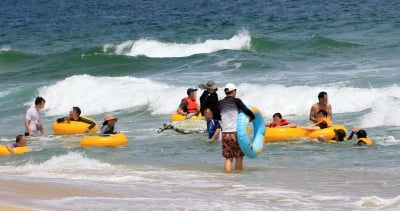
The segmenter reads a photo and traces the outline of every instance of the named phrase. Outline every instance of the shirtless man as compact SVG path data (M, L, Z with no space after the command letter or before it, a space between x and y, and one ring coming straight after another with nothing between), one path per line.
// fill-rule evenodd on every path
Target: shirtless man
M318 95L319 102L314 104L311 108L310 113L309 119L313 122L316 123L317 121L317 113L319 110L323 110L327 111L329 120L330 119L332 119L332 108L330 103L328 103L328 96L327 92L323 92L325 91L321 92Z

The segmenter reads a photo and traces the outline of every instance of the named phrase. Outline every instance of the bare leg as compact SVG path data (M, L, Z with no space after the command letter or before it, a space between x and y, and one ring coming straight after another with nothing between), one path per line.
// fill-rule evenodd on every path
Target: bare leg
M243 166L243 157L236 157L235 170L242 170Z
M226 160L224 166L225 171L231 171L232 169L232 162L233 158L226 158Z

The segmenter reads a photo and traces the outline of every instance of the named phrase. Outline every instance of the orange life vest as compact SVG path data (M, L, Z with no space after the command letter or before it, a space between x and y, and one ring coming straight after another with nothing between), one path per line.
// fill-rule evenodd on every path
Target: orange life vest
M275 127L282 126L290 124L291 123L287 120L286 119L282 119L281 122L277 123L279 124L272 123L268 126L272 128L273 127Z
M330 119L328 118L323 118L322 120L316 123L318 125L322 123L326 123L327 127L331 127L332 125L332 123Z
M363 142L368 146L372 145L372 143L373 143L371 139L367 138L359 138L358 140L357 138L356 144L360 144L358 143Z
M187 112L190 113L198 112L199 111L197 101L195 100L193 100L188 97L185 98L184 99L183 97L182 102L183 100L187 102Z

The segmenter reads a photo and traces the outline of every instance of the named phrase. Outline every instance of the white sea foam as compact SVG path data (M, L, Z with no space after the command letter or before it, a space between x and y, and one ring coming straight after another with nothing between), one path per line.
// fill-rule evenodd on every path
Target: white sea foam
M382 137L374 137L374 143L379 144L377 145L388 146L396 145L400 144L400 140L397 140L395 137L391 136L386 136Z
M76 75L39 89L38 93L46 99L46 106L45 110L47 115L66 115L72 106L80 106L84 115L100 114L120 110L132 110L146 108L154 115L174 113L182 97L186 96L186 87L177 86L142 78L128 77L96 77L88 75ZM394 126L400 126L400 114L396 111L400 110L400 88L395 86L380 88L360 88L328 86L324 87L316 86L286 86L275 84L266 85L242 83L238 85L238 96L246 104L258 107L267 118L271 117L273 113L279 112L286 116L308 116L311 105L317 102L317 96L320 91L327 91L329 95L329 100L333 107L333 113L348 113L364 111L362 116L357 118L361 127ZM225 95L221 89L217 92L221 100ZM201 95L200 89L197 97ZM31 100L28 104L32 104Z
M387 199L375 196L372 196L368 197L363 197L358 201L354 204L362 208L375 209L397 210L400 208L400 196L399 196L392 198Z
M250 49L250 44L251 38L250 33L246 30L241 30L235 35L229 39L217 40L210 39L203 42L193 43L169 43L151 39L141 39L134 41L130 40L116 45L111 44L107 44L103 46L103 51L106 53L110 53L118 55L135 56L143 56L156 58L175 57L186 57L197 54L203 54L216 52L222 50L233 50Z
M388 89L383 92L372 101L373 104L371 106L372 110L370 113L366 114L361 123L365 127L391 126L399 126L400 124L399 114L400 106L400 88L396 87L391 87L393 88Z
M13 141L16 139L10 139L2 137L0 138L0 142L6 142L8 145L8 143Z
M131 208L132 203L137 208L144 210L151 210L162 209L166 207L170 210L185 210L189 209L204 210L298 210L309 210L310 208L317 209L327 209L329 210L344 206L348 209L354 208L344 203L345 197L324 198L316 197L316 199L300 193L295 194L291 192L286 192L290 194L275 198L273 189L268 189L255 196L249 195L243 196L247 193L251 194L251 192L241 192L234 195L226 194L231 189L216 190L208 192L203 189L190 189L190 192L179 186L169 187L151 187L153 188L139 186L141 184L136 184L134 189L127 189L117 197L70 197L41 201L53 209L59 209L63 207L68 207L74 210L91 210L100 207L107 210L118 208L123 210ZM149 190L154 190L153 194L149 194ZM210 195L217 196L210 200ZM142 192L146 194L137 194ZM331 206L332 202L336 204Z
M201 188L205 186L209 187L210 185L207 179L214 178L216 175L221 176L220 172L216 174L196 171L180 171L144 166L132 166L114 165L91 158L80 152L69 152L65 154L51 157L47 160L42 162L28 162L22 165L14 166L0 166L0 174L23 175L27 177L80 180L85 180L126 184L136 183L151 184L157 183L166 186L179 184L194 187ZM192 182L196 180L196 184Z
M70 152L66 154L58 156L53 156L49 159L43 162L39 163L30 162L19 166L4 166L0 168L0 173L14 174L19 174L31 177L46 178L54 178L67 179L80 180L103 181L116 183L139 182L137 181L153 182L153 179L146 178L146 175L142 176L139 174L137 175L124 168L112 165L108 163L101 162L98 160L87 157L81 153L77 152Z
M0 97L4 97L10 94L11 93L16 91L18 89L16 88L11 88L1 91L0 92Z
M111 171L115 168L110 164L101 162L97 160L88 158L80 153L78 152L68 152L67 154L58 156L53 156L49 159L41 163L33 163L31 162L21 166L13 167L9 169L2 168L3 172L19 174L61 174L73 171L78 172L82 171L93 170Z
M400 88L396 86L381 88L375 88L367 89L363 88L343 87L330 86L324 87L296 86L288 87L280 85L276 85L240 84L238 90L238 96L247 104L251 104L261 109L264 115L269 117L276 112L280 112L285 115L294 115L307 116L311 105L317 101L317 94L321 91L327 91L329 96L329 100L332 105L334 113L342 113L363 111L371 108L371 112L359 117L361 127L392 126L396 126L400 125L400 115L395 111L400 109Z
M174 107L176 108L182 95L184 95L186 89L167 85L162 83L156 82L146 79L131 77L95 77L87 75L78 75L67 78L56 83L39 89L39 95L46 99L46 110L47 115L66 115L73 106L78 106L82 109L82 114L87 115L97 114L124 109L131 109L138 108L142 106L147 106L150 111L154 114L171 113Z
M5 52L10 51L13 49L10 47L0 47L0 52Z

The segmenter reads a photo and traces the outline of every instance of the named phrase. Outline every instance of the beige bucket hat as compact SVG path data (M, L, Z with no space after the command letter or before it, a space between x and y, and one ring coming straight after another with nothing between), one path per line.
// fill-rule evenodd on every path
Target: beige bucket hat
M119 121L118 120L118 118L114 117L110 114L106 114L104 117L104 121L113 120Z
M218 84L213 81L214 80L210 80L205 84L201 84L200 83L199 88L204 89L216 89L218 88Z

